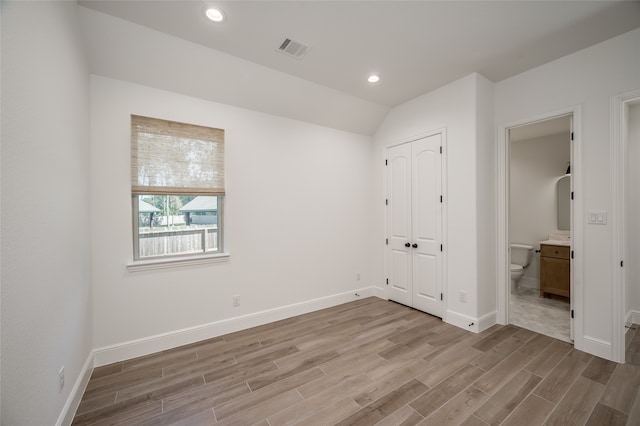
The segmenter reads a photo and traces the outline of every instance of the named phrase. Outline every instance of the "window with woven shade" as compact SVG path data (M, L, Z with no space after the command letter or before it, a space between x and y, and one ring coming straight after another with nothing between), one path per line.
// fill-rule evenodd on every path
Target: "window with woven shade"
M131 186L134 223L134 260L187 256L222 252L223 210L225 192L224 179L224 130L154 118L131 115Z

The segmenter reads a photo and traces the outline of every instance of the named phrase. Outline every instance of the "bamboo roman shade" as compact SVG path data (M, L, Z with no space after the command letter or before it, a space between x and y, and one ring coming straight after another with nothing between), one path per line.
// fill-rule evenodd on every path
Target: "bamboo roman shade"
M132 195L155 194L173 194L221 196L225 194L224 183L224 130L140 116L131 115L132 134L131 149L132 185Z

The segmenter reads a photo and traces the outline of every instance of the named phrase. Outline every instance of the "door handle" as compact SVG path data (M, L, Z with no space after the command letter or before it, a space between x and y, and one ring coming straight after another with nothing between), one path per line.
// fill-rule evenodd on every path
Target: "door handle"
M417 243L415 243L411 246L414 248L417 248L418 247Z
M408 241L407 244L406 242L404 246L408 248L409 246L410 248L410 244Z

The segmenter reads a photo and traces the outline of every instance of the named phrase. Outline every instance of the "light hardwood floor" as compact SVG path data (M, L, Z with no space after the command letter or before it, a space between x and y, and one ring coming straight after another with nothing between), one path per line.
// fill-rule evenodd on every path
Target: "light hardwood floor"
M570 344L514 326L495 326L479 334L473 334L401 305L376 298L365 299L151 355L94 369L73 425L101 424L262 425L302 424L307 425L516 425L640 425L640 333L635 325L627 334L627 364L616 364L573 349Z

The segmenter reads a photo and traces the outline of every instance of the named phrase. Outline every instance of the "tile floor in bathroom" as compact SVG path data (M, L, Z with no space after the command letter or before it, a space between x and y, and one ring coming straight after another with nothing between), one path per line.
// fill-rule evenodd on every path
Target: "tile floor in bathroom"
M563 301L539 297L539 290L527 287L520 287L511 291L509 310L509 323L524 328L567 342L571 342L570 337L570 307L569 303Z

